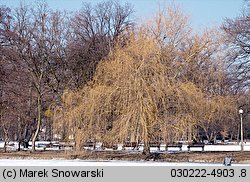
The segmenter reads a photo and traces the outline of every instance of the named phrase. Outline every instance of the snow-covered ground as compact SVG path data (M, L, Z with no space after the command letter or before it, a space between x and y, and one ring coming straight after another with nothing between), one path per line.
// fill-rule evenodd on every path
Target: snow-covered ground
M95 161L77 160L79 159L73 160L54 160L56 159L50 160L31 160L5 159L0 159L0 166L223 166L223 164L221 163L185 163L179 162L181 163L173 162L164 162L144 161ZM250 166L250 164L232 164L232 166Z
M212 166L222 166L222 163L186 163L164 162L142 161L95 161L77 160L79 159L73 160L60 160L56 159L50 160L37 160L29 159L31 160L13 159L0 159L0 166ZM234 144L229 144L227 145L205 145L204 151L240 151L241 148L240 145ZM16 142L9 142L8 149L9 150L14 150L18 147L18 143ZM244 150L246 151L250 151L250 143L245 143L244 146ZM48 143L46 142L37 142L36 145L37 145L38 149L43 149L43 147L38 147L39 146L43 146L41 145ZM250 166L250 164L233 164L231 165L238 166ZM183 145L182 148L182 152L186 152L187 150L187 145ZM177 148L168 148L169 152L180 150ZM199 148L193 148L195 149L191 149L191 151L200 151L203 149ZM161 151L165 151L165 147L163 144L160 149ZM3 146L3 142L1 140L0 142L0 148L4 147ZM153 148L152 146L151 151L157 151L157 147ZM121 150L122 147L118 147L118 150ZM53 149L58 151L58 148ZM140 148L139 151L144 149ZM127 150L132 150L128 148ZM48 150L48 148L45 149Z
M205 144L204 151L239 151L241 150L241 146L236 144L228 144L224 145L220 144L214 145L206 145ZM45 145L51 143L47 141L37 141L36 144L36 149L39 150L43 150L45 149ZM7 145L7 150L16 150L18 147L18 142L10 141ZM250 142L246 142L245 144L244 142L244 151L250 151ZM179 151L179 148L175 147L171 148L168 148L169 151ZM188 151L187 146L189 145L184 145L183 144L182 149L183 152ZM46 148L46 150L59 150L59 148L55 146L51 148ZM189 150L194 151L202 151L202 149L200 148L192 148ZM154 152L158 150L158 148L156 147L151 147L151 151ZM165 151L165 146L167 145L161 145L160 149L161 151ZM0 149L4 147L4 142L2 141L0 141ZM96 148L97 150L100 149L101 151L101 144L97 144ZM122 150L122 145L118 145L118 150ZM143 147L141 145L138 150L141 151L143 151ZM132 148L130 147L125 148L128 150L132 150ZM30 147L28 148L31 148L31 142L29 142ZM92 149L90 146L88 149Z
M38 150L59 150L59 146L58 146L54 144L54 146L50 148L46 148L46 144L47 145L51 143L52 143L54 142L46 141L37 141L35 145L37 151ZM9 141L6 145L7 150L17 150L18 148L18 142L14 141ZM3 148L4 148L4 142L2 141L0 141L0 149ZM32 142L30 140L29 145L29 147L27 148L31 149ZM23 149L23 145L21 145L20 148ZM67 147L66 149L68 149Z
M221 163L197 163L179 162L181 163L175 162L164 162L144 161L90 161L75 159L77 160L60 160L56 159L50 160L37 160L29 159L31 160L7 159L0 159L0 166L223 166L223 164ZM250 164L232 164L232 166L250 166Z

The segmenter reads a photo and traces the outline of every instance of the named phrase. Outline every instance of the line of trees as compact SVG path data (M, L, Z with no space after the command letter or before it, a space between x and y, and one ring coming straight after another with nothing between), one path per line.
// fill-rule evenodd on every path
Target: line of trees
M52 140L56 134L61 140L74 139L76 149L80 150L83 144L88 140L98 141L106 143L114 143L130 141L144 143L144 153L148 154L150 142L173 142L179 140L213 140L219 136L224 139L232 138L238 138L239 119L238 108L245 109L244 120L248 121L249 104L249 24L249 6L248 2L242 16L227 20L219 30L208 30L201 33L195 33L189 25L188 18L177 7L162 9L150 21L138 25L133 19L133 7L128 4L121 4L115 1L100 2L94 6L85 3L79 11L72 13L51 10L46 3L40 2L34 7L22 4L14 10L4 6L0 6L0 118L1 122L0 137L6 142L10 140L17 140L20 144L24 139L32 141L34 151L36 139ZM246 123L244 127L247 134L250 129Z

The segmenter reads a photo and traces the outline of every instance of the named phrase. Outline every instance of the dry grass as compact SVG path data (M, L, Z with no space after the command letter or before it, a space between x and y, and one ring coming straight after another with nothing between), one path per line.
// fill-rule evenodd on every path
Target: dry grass
M34 152L24 151L16 152L18 151L14 151L3 153L5 152L0 151L0 159L58 159L70 159L93 160L116 160L139 161L144 161L148 157L140 153L129 153L125 151L85 151L77 152L69 151L71 152L57 151L38 151ZM161 154L159 158L155 159L158 161L165 162L195 162L222 163L225 157L232 157L235 163L250 163L250 152L185 152L181 153L177 153Z

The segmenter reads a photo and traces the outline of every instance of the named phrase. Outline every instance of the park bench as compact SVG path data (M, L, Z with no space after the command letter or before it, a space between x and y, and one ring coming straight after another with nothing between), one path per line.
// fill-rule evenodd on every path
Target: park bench
M179 148L179 151L182 151L182 144L180 143L168 143L170 144L166 144L166 151L168 151L168 148Z
M125 142L122 147L122 148L124 151L126 147L129 147L133 149L131 150L138 150L139 148L139 143L137 142Z
M60 149L67 150L72 150L74 147L74 143L59 143L60 147Z
M194 143L196 144L191 144L187 146L189 152L190 150L190 148L202 148L202 151L204 151L204 148L205 144L203 143Z
M150 142L149 145L151 147L157 147L158 149L159 151L160 149L160 145L162 145L158 142Z
M83 147L88 149L93 148L94 151L96 143L91 141L86 141L88 142L84 143Z
M115 144L101 143L103 144L101 146L102 150L109 149L117 150L118 148L118 146L119 145Z
M49 148L59 149L60 150L65 148L65 145L58 143L51 143L46 146Z

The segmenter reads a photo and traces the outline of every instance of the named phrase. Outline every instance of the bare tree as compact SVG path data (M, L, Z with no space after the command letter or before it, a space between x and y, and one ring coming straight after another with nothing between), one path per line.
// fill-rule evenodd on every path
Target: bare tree
M229 71L233 73L232 77L235 78L234 87L240 87L242 88L247 87L248 89L249 81L249 77L250 69L249 71L250 63L250 31L249 33L250 25L250 5L249 1L247 2L246 3L246 8L243 10L242 15L236 18L232 19L227 19L222 28L224 30L226 43L229 48L227 57L228 59Z
M45 119L44 114L45 111L51 103L59 99L59 95L64 88L63 87L65 77L64 77L65 61L65 44L66 46L65 37L66 31L64 25L64 20L63 15L59 12L51 12L46 3L39 2L36 8L30 8L25 5L20 5L13 14L13 22L11 25L12 35L9 36L11 44L11 50L12 54L5 54L10 56L7 58L12 61L12 65L22 71L23 76L19 75L16 77L26 80L20 82L26 91L26 101L17 100L23 103L27 103L27 107L31 110L27 112L21 112L22 116L27 115L30 117L35 113L36 128L33 133L32 143L33 143L32 149L35 150L35 142L40 131L42 122ZM30 123L33 123L34 119L30 119ZM36 106L34 110L34 102ZM18 80L17 78L12 80ZM26 118L24 117L19 117L20 118Z
M117 42L117 40L126 38L126 34L133 26L133 21L131 17L133 12L132 7L128 4L123 5L115 1L109 1L105 2L101 2L94 6L88 3L84 3L82 9L76 13L74 15L71 19L71 36L69 36L68 53L68 64L73 76L71 82L76 89L82 86L82 83L86 83L91 80L94 74L97 65L100 60L106 56L107 56L110 50Z

